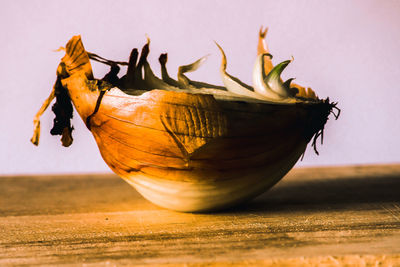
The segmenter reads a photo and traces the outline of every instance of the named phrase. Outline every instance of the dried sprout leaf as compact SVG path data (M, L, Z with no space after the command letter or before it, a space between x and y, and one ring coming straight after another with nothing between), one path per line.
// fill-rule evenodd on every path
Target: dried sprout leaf
M220 45L216 42L215 43L220 51L222 56L221 61L220 71L224 84L226 87L228 91L241 95L246 95L250 96L252 91L254 91L252 87L244 83L237 78L233 76L232 76L226 72L227 64L227 60L226 55L224 51ZM249 92L250 90L250 95L249 94L248 90Z
M183 88L187 87L190 85L190 81L183 73L192 72L198 69L205 61L209 55L207 55L203 57L190 64L186 65L183 65L178 68L178 73L177 78L178 76L178 81Z
M259 36L257 50L257 55L267 54L271 55L266 41L266 36L268 32L268 28L266 27L263 31L263 29L262 25L259 32ZM298 93L295 95L298 97L311 99L316 100L318 100L318 97L314 94L316 93L312 94L313 93L308 94L305 92L306 88L302 86L292 82L291 87L297 89ZM272 61L272 56L268 57L270 58L263 59L264 61L263 68L264 66L264 74L267 75L272 71L274 67ZM290 93L292 94L296 90L290 89Z
M116 64L119 65L127 66L128 64L127 62L119 61L115 61L107 59L104 58L96 54L86 51L87 55L88 55L89 59L111 66Z
M62 139L61 139L63 146L67 146L71 145L72 141L72 137L71 135L73 128L71 125L71 120L73 116L73 108L69 94L67 89L63 87L61 81L61 77L62 76L58 75L54 89L55 89L55 93L56 101L52 106L52 110L56 116L54 119L53 127L50 132L53 135L62 135Z
M62 132L61 142L64 147L68 147L72 144L73 140L72 135L72 129L67 127L65 127Z
M267 44L265 39L268 31L268 30L267 26L263 32L263 27L261 26L259 33L259 37L257 51L257 55L268 54L270 54ZM265 60L264 61L264 66L265 74L267 75L273 68L272 59L272 55L271 57Z
M194 81L188 78L184 73L191 72L197 70L205 61L209 55L206 55L193 63L188 65L180 66L178 70L178 77L179 87L182 88L196 88L198 89L209 88L226 91L227 89L225 87L207 83L204 82Z
M111 64L110 70L101 80L110 84L113 86L117 86L120 84L120 80L118 76L119 70L120 72L120 68L117 64L113 64L112 66Z
M318 98L315 93L311 88L307 88L307 98L314 99L318 99Z
M216 43L216 44L220 51L222 56L220 71L223 82L228 91L232 92L232 93L250 98L264 101L268 102L272 102L291 103L296 101L290 98L283 98L278 95L267 87L268 91L265 91L265 94L259 92L261 91L256 91L256 86L254 89L241 81L237 78L231 75L226 72L227 62L226 56L221 46ZM263 77L262 68L260 68L262 62L260 61L256 66L253 72L253 79L257 79L262 82L263 86L265 84L262 79Z
M141 58L139 62L140 68L142 65L144 72L144 81L143 79L145 90L158 89L163 89L176 90L179 88L175 88L157 77L152 70L147 60L147 57L150 52L150 40L147 36L147 43L142 50L142 53Z
M292 86L296 87L298 90L297 96L299 97L306 98L307 96L306 89L304 87L294 84Z
M168 84L175 87L180 87L180 83L169 76L166 66L166 64L168 60L168 54L166 53L160 55L159 60L161 67L161 72L162 80Z
M66 48L61 46L57 49L53 51L55 52L66 51Z
M49 96L43 103L41 107L35 116L33 121L34 125L34 131L31 141L34 145L38 146L40 138L40 118L41 116L45 111L51 103L55 97L55 91L54 86Z
M157 77L153 72L148 62L146 61L145 61L143 66L144 70L144 74L145 80L144 78L145 87L147 90L156 89L165 89L176 90L179 88L174 88L162 80Z
M40 118L41 116L52 102L55 97L57 102L53 105L52 109L56 116L53 127L51 130L51 135L62 135L61 139L63 146L68 146L72 144L72 135L71 135L73 128L70 123L70 118L71 120L73 110L70 98L67 90L62 85L61 80L75 73L85 73L86 76L93 79L93 74L89 58L83 46L80 36L75 36L67 43L66 48L61 47L56 50L65 50L66 53L61 62L57 68L57 78L49 97L44 102L34 118L34 132L31 141L34 145L38 145L40 138Z
M66 64L68 75L72 75L75 73L84 73L90 79L94 79L93 75L89 57L83 46L80 35L72 37L66 46L66 55L62 58L62 62Z

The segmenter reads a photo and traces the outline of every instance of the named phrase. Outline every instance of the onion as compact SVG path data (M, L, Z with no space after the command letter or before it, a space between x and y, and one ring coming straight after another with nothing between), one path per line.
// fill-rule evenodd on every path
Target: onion
M129 62L119 62L105 59L84 49L80 36L74 36L65 47L66 53L57 70L57 81L52 92L34 119L34 136L31 141L37 145L39 141L40 123L39 118L54 98L57 90L65 90L69 94L59 101L71 102L94 137L104 160L114 172L138 190L143 196L159 206L186 212L196 212L211 211L236 205L257 196L278 182L294 165L303 154L310 140L316 152L316 140L322 133L330 112L339 117L339 109L328 99L320 100L309 91L294 89L290 85L291 79L284 83L279 76L290 60L273 67L267 49L262 50L265 34L260 30L259 53L253 75L254 89L226 72L227 62L225 53L217 43L222 55L221 76L224 87L190 80L185 74L197 69L206 58L202 58L193 63L180 67L177 81L170 77L166 68L167 54L160 55L162 79L155 76L146 58L150 51L150 38L143 48L138 62L138 49L132 50ZM102 79L94 79L90 59L110 65L111 71ZM65 146L72 142L70 121L61 124L70 132L62 133ZM119 79L120 65L128 65L128 73Z

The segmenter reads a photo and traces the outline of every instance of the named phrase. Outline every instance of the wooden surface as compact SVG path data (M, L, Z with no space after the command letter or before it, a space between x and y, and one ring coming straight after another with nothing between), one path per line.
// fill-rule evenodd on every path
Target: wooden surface
M309 264L331 266L354 264L361 266L400 266L400 165L365 166L330 168L304 168L294 169L273 189L251 202L231 210L212 214L183 214L159 208L143 199L138 193L121 179L113 175L83 175L0 177L0 265L14 264L65 265L85 264L94 266L131 265L177 265L186 266L233 265L266 266L276 264L281 266L304 265Z

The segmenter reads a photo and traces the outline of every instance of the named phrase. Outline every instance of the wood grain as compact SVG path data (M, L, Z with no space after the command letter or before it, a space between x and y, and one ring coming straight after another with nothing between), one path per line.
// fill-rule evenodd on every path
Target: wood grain
M159 208L146 201L121 179L113 175L19 176L17 177L0 177L0 265L67 265L84 264L96 266L109 265L206 266L303 266L324 264L328 266L350 265L363 266L400 266L400 165L382 165L378 166L359 166L328 168L295 168L273 189L255 200L234 209L213 214L191 214L179 213Z

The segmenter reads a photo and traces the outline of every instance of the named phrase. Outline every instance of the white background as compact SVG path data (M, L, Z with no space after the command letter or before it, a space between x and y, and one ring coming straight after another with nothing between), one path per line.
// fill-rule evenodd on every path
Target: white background
M49 94L54 81L56 68L63 52L52 52L67 42L73 35L80 34L87 50L111 59L126 61L133 47L142 47L147 33L152 40L149 60L155 72L159 74L158 55L164 52L169 52L168 68L171 75L175 73L179 65L187 64L204 55L211 54L206 64L190 76L191 78L221 84L218 71L220 56L213 41L219 41L228 55L228 72L251 84L251 73L256 53L257 35L261 24L270 28L267 38L275 63L288 59L293 55L295 59L284 73L284 78L296 77L299 84L312 87L320 97L338 101L343 114L338 121L329 120L326 127L324 144L320 149L320 156L313 155L312 149L308 149L304 159L298 166L343 165L349 164L400 163L400 85L400 1L180 1L1 1L0 18L1 41L0 58L1 85L0 90L0 174L108 172L108 167L103 163L93 138L76 113L73 122L74 128L74 144L69 148L62 147L58 138L48 134L52 126L53 115L50 108L42 118L42 132L40 146L35 148L29 141L32 134L32 119L44 100ZM101 66L94 65L96 75L101 78L107 70Z

